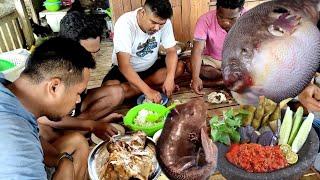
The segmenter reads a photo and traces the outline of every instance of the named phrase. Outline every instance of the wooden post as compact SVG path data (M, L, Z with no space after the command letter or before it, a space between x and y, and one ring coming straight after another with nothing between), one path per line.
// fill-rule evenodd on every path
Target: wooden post
M129 12L129 11L133 10L131 4L130 0L123 0L123 8L124 12L123 13Z
M31 25L27 14L25 5L23 0L14 0L16 9L19 15L19 16L21 23L23 32L26 42L27 47L31 47L34 43L34 38Z
M18 21L18 14L16 10L13 10L13 11L5 16L1 17L0 26L0 47L1 51L0 52L4 52L19 48L22 48L25 43L21 35L21 29L17 21Z
M132 10L134 10L140 7L142 7L141 0L131 0L131 4Z
M123 7L122 0L109 0L111 11L112 9L112 21L114 25L116 21L124 12Z
M34 6L32 0L24 0L24 3L25 1L28 7L29 7L30 11L31 14L30 14L33 21L35 23L39 25L40 25L38 19L37 14L34 8Z
M182 41L184 42L191 41L193 37L193 34L191 34L190 15L191 8L191 4L190 0L182 0L182 26L183 36L181 40Z
M11 21L13 21L13 24L15 32L16 35L19 43L19 47L22 48L24 43L24 40L22 34L22 29L20 28L18 18L15 19Z
M183 37L182 26L182 18L181 9L182 11L181 4L181 0L170 0L172 6L173 12L172 23L175 36L175 39L179 41L181 41Z
M1 34L1 30L0 32L0 53L8 51L6 46L5 45L5 40L3 39L3 35Z

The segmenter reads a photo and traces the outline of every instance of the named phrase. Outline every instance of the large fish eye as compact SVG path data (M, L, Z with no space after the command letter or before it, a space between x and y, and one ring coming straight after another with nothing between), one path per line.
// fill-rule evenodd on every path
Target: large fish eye
M246 47L242 47L240 50L240 56L242 60L248 60L252 58L253 54L252 47L244 46Z
M276 8L272 11L275 13L286 13L290 12L286 9L282 7L277 7L279 8Z
M243 55L247 55L248 54L248 50L246 48L242 48L241 51L242 56Z
M244 47L240 50L242 51L240 52L243 57L250 58L252 54L252 53L249 47Z

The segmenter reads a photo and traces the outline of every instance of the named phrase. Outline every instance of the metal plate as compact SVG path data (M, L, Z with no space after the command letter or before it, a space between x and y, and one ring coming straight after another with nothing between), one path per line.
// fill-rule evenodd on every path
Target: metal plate
M165 94L161 93L162 101L162 103L161 104L165 106L167 103L168 105L169 100L167 96ZM143 94L137 98L137 103L138 105L143 103L143 102L145 99L145 95Z
M88 159L88 169L89 175L91 180L99 180L99 177L97 164L99 160L101 160L102 157L101 157L100 153L108 151L105 148L109 142L110 141L103 141L94 147L90 153ZM151 180L155 180L160 175L161 171L161 170L156 158L156 155L154 155L153 161L155 169L153 173L151 173L148 179ZM155 144L151 138L147 137L146 142L148 147L150 145L155 147ZM104 157L106 161L108 156L107 155Z

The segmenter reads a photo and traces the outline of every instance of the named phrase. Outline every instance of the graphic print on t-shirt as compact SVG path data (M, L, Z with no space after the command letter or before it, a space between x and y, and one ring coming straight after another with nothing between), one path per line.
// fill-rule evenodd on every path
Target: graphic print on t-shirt
M139 57L143 57L147 55L148 54L152 54L153 52L152 48L153 49L155 49L157 46L156 38L154 37L150 38L146 41L147 42L141 44L140 42L139 45L137 48L137 50L140 50L135 54Z

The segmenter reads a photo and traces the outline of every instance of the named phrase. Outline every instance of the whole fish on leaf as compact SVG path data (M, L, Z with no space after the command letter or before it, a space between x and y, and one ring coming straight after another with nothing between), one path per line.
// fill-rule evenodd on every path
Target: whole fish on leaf
M319 0L277 0L263 3L250 10L238 19L229 32L225 41L223 51L222 72L225 85L231 90L234 98L241 104L257 104L259 96L263 95L272 100L278 103L282 100L290 97L294 97L300 93L311 80L319 65L320 57L320 33L316 26L319 16Z
M184 104L178 105L175 110L172 111L166 121L161 136L157 142L156 149L157 159L163 171L168 177L169 179L186 180L200 180L208 178L214 171L217 165L217 156L218 150L216 146L209 137L207 133L207 128L206 115L207 107L203 100L197 99Z

